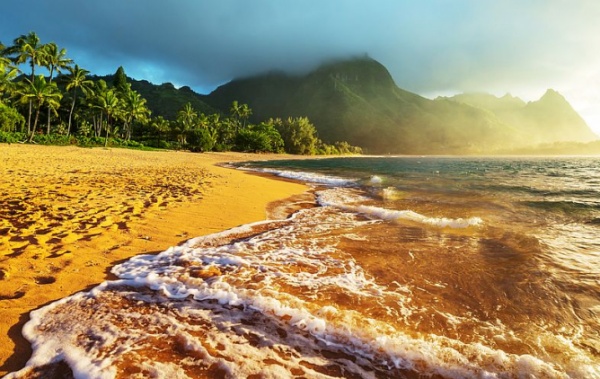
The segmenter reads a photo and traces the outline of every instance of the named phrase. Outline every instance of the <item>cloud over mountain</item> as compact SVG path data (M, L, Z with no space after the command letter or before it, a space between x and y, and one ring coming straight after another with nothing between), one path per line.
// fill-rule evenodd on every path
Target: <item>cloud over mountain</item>
M68 49L69 55L91 71L101 74L112 72L122 64L130 75L159 83L168 81L206 92L231 79L272 69L307 71L328 59L368 54L386 65L399 86L427 96L482 90L499 94L511 90L524 98L537 99L547 87L556 88L568 97L590 123L600 125L600 116L592 113L600 100L600 90L585 90L590 83L600 84L599 65L600 35L600 2L584 0L574 4L560 0L521 2L514 0L499 2L429 0L420 2L389 0L370 2L356 0L336 1L219 0L166 2L161 0L52 1L36 0L29 1L5 0L3 4L3 21L0 25L0 40L6 44L20 34L35 30L44 41L53 41Z

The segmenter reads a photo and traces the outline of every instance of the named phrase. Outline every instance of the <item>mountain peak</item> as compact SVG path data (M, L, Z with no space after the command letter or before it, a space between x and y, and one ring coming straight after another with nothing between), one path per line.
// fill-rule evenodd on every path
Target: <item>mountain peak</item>
M566 99L558 92L553 89L547 89L547 90L544 94L540 99L539 101L548 102L561 102L567 103Z
M541 142L552 142L560 140L566 140L582 142L589 142L598 138L591 130L586 123L565 98L558 92L552 89L548 89L542 97L537 101L529 102L525 108L524 113L530 122L534 124L539 130L543 130L546 140Z
M555 108L566 109L572 109L572 108L568 101L560 93L553 89L548 89L540 99L536 101L529 102L528 105L532 106L532 105L545 107L549 109Z
M364 56L341 60L332 61L322 64L314 73L314 75L327 75L335 80L347 83L376 83L380 85L395 85L391 75L385 66L366 55Z

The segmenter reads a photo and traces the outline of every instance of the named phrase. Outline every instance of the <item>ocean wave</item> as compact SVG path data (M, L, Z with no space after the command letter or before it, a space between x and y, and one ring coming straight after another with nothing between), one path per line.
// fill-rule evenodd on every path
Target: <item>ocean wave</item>
M426 216L411 210L396 210L361 204L369 199L354 192L342 189L332 189L318 192L318 203L324 206L332 206L347 211L363 214L369 217L390 221L399 220L409 221L441 228L464 228L483 225L483 221L480 217L460 218L432 217Z
M309 172L274 169L269 168L239 167L239 169L249 171L272 174L284 178L296 180L304 182L333 186L347 186L356 184L358 180L354 179L328 175Z

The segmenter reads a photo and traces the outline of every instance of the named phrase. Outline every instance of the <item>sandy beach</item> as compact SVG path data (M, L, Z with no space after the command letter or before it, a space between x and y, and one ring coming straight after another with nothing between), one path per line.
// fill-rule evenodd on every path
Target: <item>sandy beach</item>
M268 204L304 192L306 187L298 184L251 175L243 172L216 166L220 162L276 158L278 156L225 153L150 152L116 149L14 145L2 145L0 151L0 376L23 367L31 353L29 344L21 335L21 328L28 319L29 312L51 302L88 288L111 278L110 268L119 262L138 254L159 252L193 237L208 234L251 222L265 219Z

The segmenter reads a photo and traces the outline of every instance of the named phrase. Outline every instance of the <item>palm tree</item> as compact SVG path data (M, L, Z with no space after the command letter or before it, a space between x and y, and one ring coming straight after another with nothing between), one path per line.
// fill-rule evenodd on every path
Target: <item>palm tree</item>
M103 111L107 118L106 127L105 147L107 147L109 135L111 127L111 117L114 118L119 110L120 102L118 97L113 89L109 89L103 93L98 97L99 108Z
M10 60L6 58L0 56L0 103L5 93L9 93L9 92L12 87L13 83L13 79L17 76L18 70L16 67L12 66Z
M247 121L252 113L252 111L247 104L243 104L239 107L238 114L239 116L243 121L242 127L245 128L246 126Z
M103 112L101 108L100 99L108 90L107 84L104 80L100 80L94 83L92 87L85 92L86 98L86 103L89 110L92 115L92 121L94 129L94 137L100 137L103 127L104 120L103 119Z
M73 60L66 58L66 49L63 48L59 50L58 46L52 42L43 46L45 53L42 62L45 67L48 68L50 74L49 79L50 84L53 79L55 71L59 73L63 70L69 67ZM47 128L47 134L50 134L50 108L48 109Z
M126 140L130 140L131 137L132 127L135 120L145 119L150 113L150 112L146 106L146 99L142 98L140 94L137 92L128 88L123 95L123 100L125 123Z
M187 132L192 129L195 120L198 115L189 102L184 105L183 109L180 110L177 115L177 122L180 126L180 131L181 131L179 139L182 144L187 143L186 136Z
M86 77L89 73L89 71L82 69L77 65L73 67L67 67L69 73L65 79L67 83L66 88L67 91L72 91L72 95L73 99L71 105L69 113L68 122L67 136L69 136L71 128L73 112L76 104L78 90L82 90L84 93L90 90L93 84L91 80L86 79Z
M28 34L19 36L13 41L13 45L5 49L6 54L13 57L12 59L15 64L21 64L29 61L31 69L30 81L31 83L35 82L35 68L42 63L45 52L39 38L35 32L31 32ZM28 128L28 132L31 132L31 122L33 102L29 101Z
M199 113L197 118L196 121L197 126L204 129L208 129L209 128L211 124L210 119L208 116L203 113Z
M28 34L19 36L13 41L13 45L5 49L6 54L13 57L12 59L14 63L19 64L25 63L29 61L31 69L30 79L32 83L35 79L35 70L36 66L40 66L43 61L45 53L44 47L40 42L39 38L35 32L31 32Z
M235 133L237 136L239 123L240 118L240 114L241 108L237 100L234 100L231 105L230 110L231 119L234 121L235 125Z
M170 125L169 121L165 119L161 116L157 116L159 117L154 118L151 123L151 128L156 132L157 136L157 147L160 147L159 142L161 138L161 136L167 134L170 129Z
M235 123L235 132L237 136L239 126L245 128L247 120L252 113L252 111L247 104L239 104L237 100L232 102L230 110L231 115Z
M4 92L7 90L16 74L17 70L11 66L11 61L5 55L5 51L6 47L0 42L0 101Z
M35 134L41 108L45 105L56 111L59 107L62 96L55 83L51 83L47 82L43 75L37 75L33 81L26 78L22 83L22 85L18 92L21 98L21 102L26 103L35 104L36 110L35 120L29 136L28 141L31 142Z

